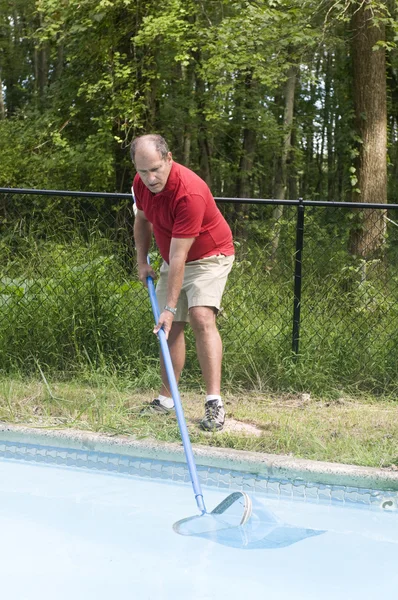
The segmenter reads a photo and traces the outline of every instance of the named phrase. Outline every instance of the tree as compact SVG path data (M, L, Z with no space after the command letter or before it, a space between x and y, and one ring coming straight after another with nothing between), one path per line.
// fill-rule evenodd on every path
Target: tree
M386 91L385 26L381 18L386 12L385 3L379 2L377 7L372 0L363 0L352 4L352 48L353 88L356 128L358 137L356 165L353 169L354 181L353 202L387 203L387 96ZM351 235L351 250L354 255L367 258L383 247L386 229L385 211L366 209L359 214Z
M284 107L283 124L284 130L281 150L278 163L275 186L275 199L285 199L288 180L287 168L289 155L291 150L292 131L294 110L295 92L298 68L297 65L292 64L288 71L287 78L284 89ZM271 244L271 262L275 261L278 248L281 230L281 221L283 213L283 205L276 205L273 211L274 233Z
M350 30L346 18L352 5L364 9L353 13L352 25L362 32L361 25L355 21L365 12L372 17L378 50L368 50L370 61L382 53L384 23L389 15L378 0L356 1L273 0L265 3L246 0L164 0L161 11L154 0L0 0L0 183L86 189L128 190L132 173L127 148L134 135L154 130L168 138L176 159L187 164L209 182L215 195L270 197L298 193L304 197L336 200L351 197L350 175L358 198L369 188L363 179L362 143L357 143L358 161L352 165L353 135L362 140L369 118L354 124L352 90L359 73L348 69L347 48ZM397 155L396 112L392 99L389 104L390 156L393 161ZM392 55L389 68L390 94L394 94L398 59ZM389 49L395 42L392 33L386 42ZM388 1L390 12L396 2ZM291 110L294 89L294 116ZM353 36L353 52L358 40ZM392 164L390 182L395 172ZM390 185L393 195L397 186Z

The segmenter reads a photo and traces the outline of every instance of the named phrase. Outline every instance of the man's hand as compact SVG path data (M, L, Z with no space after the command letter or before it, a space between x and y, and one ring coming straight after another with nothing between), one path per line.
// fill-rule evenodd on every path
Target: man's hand
M157 334L161 328L162 328L165 333L166 339L168 339L169 333L171 329L173 321L174 316L170 311L166 310L164 310L160 315L159 320L156 326L154 328L152 333Z
M138 264L138 275L139 279L144 286L147 287L147 277L149 276L153 278L154 280L158 277L157 276L155 272L151 266L146 263L142 264Z

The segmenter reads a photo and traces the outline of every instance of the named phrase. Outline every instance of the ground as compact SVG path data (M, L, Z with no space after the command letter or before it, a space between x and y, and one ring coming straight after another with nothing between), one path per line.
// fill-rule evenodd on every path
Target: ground
M398 470L398 401L390 398L376 398L363 395L352 396L341 395L331 399L313 397L308 393L302 394L247 391L226 392L223 397L227 415L225 429L219 433L208 433L200 431L199 422L203 415L203 395L183 390L181 396L192 443L228 448L263 452L308 459L376 467L391 470ZM12 380L8 378L0 381L0 421L50 429L72 428L115 435L124 434L136 439L153 439L172 442L181 440L175 415L141 415L142 406L154 397L154 390L138 392L116 380L106 380L93 383L33 381Z

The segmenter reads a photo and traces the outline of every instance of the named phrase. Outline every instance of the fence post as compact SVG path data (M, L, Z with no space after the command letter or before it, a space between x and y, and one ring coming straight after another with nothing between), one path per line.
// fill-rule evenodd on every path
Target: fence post
M294 283L294 295L293 318L292 345L292 351L297 356L299 351L300 329L301 296L302 280L302 255L304 240L304 216L305 208L303 204L303 199L299 197L299 203L297 211L296 239L295 260Z

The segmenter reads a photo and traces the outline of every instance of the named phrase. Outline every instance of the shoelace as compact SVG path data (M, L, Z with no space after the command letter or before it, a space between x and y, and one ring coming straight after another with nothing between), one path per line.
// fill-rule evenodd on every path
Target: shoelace
M214 404L210 402L206 404L205 409L205 416L206 420L210 420L214 419L216 420L218 418L221 407L218 403L214 403Z

